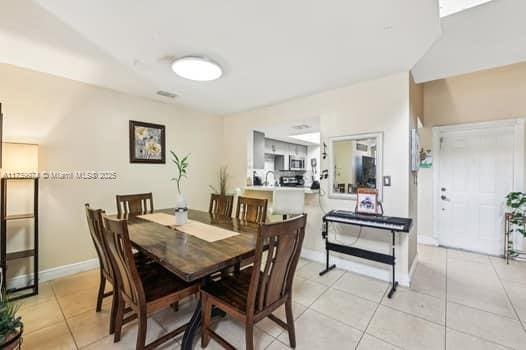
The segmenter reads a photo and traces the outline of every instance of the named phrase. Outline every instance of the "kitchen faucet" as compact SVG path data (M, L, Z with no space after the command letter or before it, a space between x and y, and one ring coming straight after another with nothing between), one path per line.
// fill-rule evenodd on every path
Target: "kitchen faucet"
M275 183L275 175L274 171L269 170L269 172L268 170L265 176L265 180L264 184L265 186L269 186L268 177L269 174L272 173L274 180Z

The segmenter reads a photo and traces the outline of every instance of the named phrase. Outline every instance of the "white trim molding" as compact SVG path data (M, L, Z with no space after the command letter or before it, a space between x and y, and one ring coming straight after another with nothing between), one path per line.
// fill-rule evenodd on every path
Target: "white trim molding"
M42 283L48 281L82 272L91 270L95 269L99 267L99 262L97 258L67 265L56 267L39 271L39 283ZM33 274L27 274L14 277L7 280L7 284L8 288L19 288L27 285L33 282Z
M97 258L71 264L48 269L40 271L40 275L39 283L45 282L87 271L95 269L99 267L99 262ZM338 268L381 280L391 282L391 269L383 269L360 263L343 259L338 257L331 256L331 262L337 264ZM8 288L18 288L32 283L32 274L15 276L7 281ZM325 264L325 253L307 249L303 249L301 253L301 258ZM417 257L415 257L409 274L404 274L397 271L397 279L400 285L409 287L412 274L417 264Z
M366 133L343 136L329 137L328 141L329 145L328 149L329 155L329 161L328 194L329 199L357 200L357 194L337 193L333 193L335 175L333 174L335 165L334 160L334 143L338 141L361 140L371 138L376 139L376 145L377 149L376 154L376 173L377 177L376 184L376 188L378 192L378 200L382 202L383 196L383 146L384 132L375 132L371 133Z
M438 246L439 244L437 239L432 236L426 235L419 235L418 234L417 239L418 244L434 246Z
M388 282L391 282L392 275L392 271L390 267L388 269L384 269L368 265L353 261L343 259L335 256L330 256L331 263L336 264L337 268L380 280ZM301 257L307 260L325 264L326 258L325 252L311 250L303 248L301 253ZM406 273L401 273L396 270L397 280L401 286L410 287L411 275ZM415 256L411 271L412 272L417 264L417 259Z

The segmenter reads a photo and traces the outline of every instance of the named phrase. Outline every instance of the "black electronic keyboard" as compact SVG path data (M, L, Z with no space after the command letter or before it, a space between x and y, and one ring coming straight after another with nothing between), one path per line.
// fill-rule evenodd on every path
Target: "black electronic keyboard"
M396 278L396 271L395 267L396 261L395 249L396 243L396 233L399 232L409 233L412 225L412 219L408 218L392 217L386 216L358 214L350 211L340 210L332 210L323 217L322 236L325 240L326 256L326 268L320 272L320 277L336 267L336 265L330 265L329 260L329 251L332 251L369 260L374 261L392 266L392 283L391 288L388 294L388 298L391 298L398 285ZM328 233L329 231L329 223L338 223L385 230L389 231L392 237L391 246L391 254L385 254L361 248L330 242Z
M350 211L340 210L333 210L324 216L324 221L328 221L374 228L400 232L409 232L412 224L412 219L408 218L392 217L386 216L370 215L358 214Z

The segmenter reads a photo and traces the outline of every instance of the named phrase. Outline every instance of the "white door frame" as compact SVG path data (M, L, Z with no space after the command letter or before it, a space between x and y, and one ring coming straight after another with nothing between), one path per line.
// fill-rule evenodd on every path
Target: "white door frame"
M478 130L491 128L514 127L514 160L513 191L524 191L524 169L525 163L524 159L525 149L525 118L517 118L497 121L441 126L432 127L433 173L433 201L432 205L433 219L433 237L438 243L440 241L438 225L440 192L439 188L440 160L440 142L441 134L445 132Z

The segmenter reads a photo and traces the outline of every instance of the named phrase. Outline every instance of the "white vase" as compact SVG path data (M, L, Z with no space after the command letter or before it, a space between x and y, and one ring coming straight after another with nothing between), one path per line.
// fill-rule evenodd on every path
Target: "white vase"
M178 193L176 196L175 205L175 221L177 226L186 224L188 220L188 212L187 203L185 198L183 194Z

